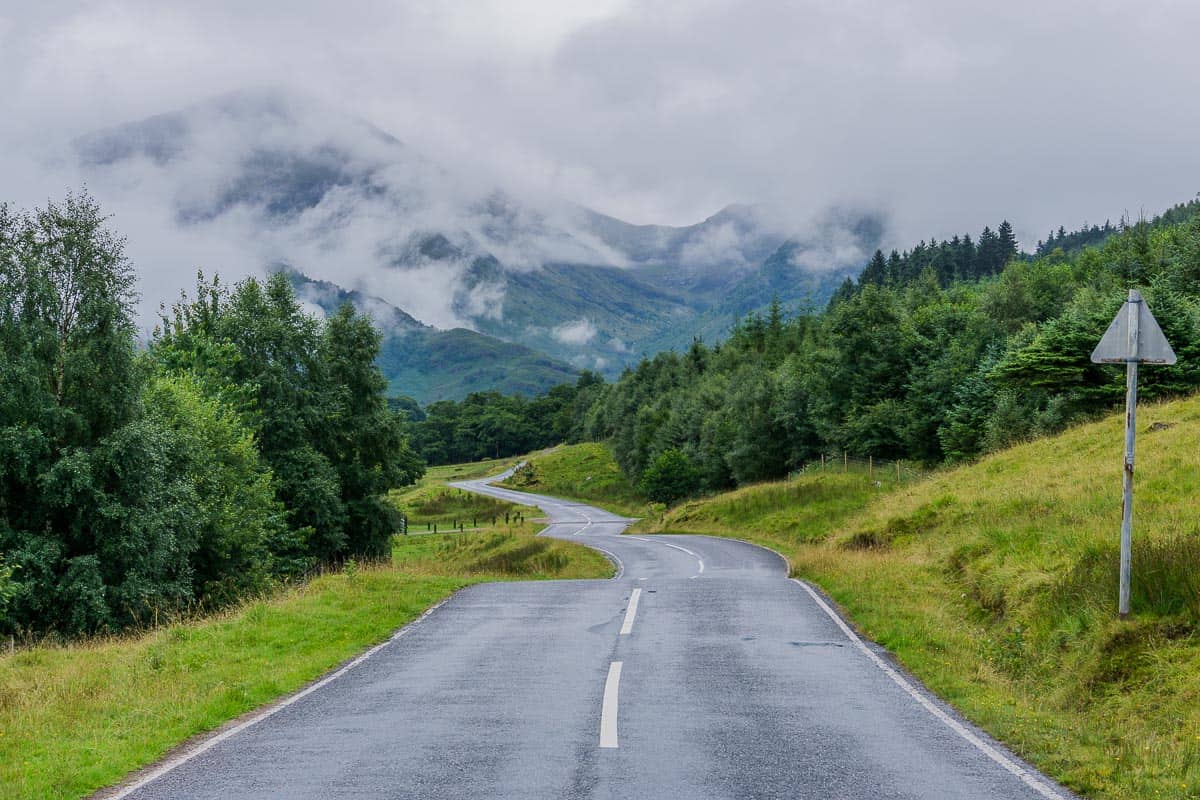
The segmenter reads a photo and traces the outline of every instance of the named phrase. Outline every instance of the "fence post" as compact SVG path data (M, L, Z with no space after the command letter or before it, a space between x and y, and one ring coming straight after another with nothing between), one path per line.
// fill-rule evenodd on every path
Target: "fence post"
M896 473L896 479L898 485L901 479L901 473L900 460L895 461Z
M848 456L847 451L843 450L843 471L844 473L848 471Z
M873 455L869 455L868 459L869 467L869 480L873 482L874 478L873 477Z
M824 472L826 464L826 458L824 453L822 453L821 456L821 468L822 472Z

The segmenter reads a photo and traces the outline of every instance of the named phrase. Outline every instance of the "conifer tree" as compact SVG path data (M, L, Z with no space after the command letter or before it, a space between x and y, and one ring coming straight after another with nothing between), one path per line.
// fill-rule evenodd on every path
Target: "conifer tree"
M1018 244L1011 224L1005 219L1001 224L998 230L998 252L999 262L998 269L1003 269L1012 259L1016 257L1019 251Z
M885 285L888 281L888 265L881 250L877 249L861 275L859 280L860 284L865 284L869 283L877 285Z
M977 251L977 277L995 274L999 271L1001 261L999 237L986 225L980 235Z

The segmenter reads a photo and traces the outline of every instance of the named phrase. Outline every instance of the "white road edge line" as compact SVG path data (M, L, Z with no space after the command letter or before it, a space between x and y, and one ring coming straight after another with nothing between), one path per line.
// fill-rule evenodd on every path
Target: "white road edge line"
M618 748L617 726L619 685L623 661L613 661L610 666L605 686L602 706L599 747L604 748Z
M610 551L593 544L589 546L607 556L611 561L615 563L618 569L617 573L613 578L614 580L622 578L625 570L624 565L620 558Z
M213 736L186 752L167 760L134 782L109 795L99 795L106 800L122 800L172 771L230 738L255 725L322 688L344 675L390 644L398 640L422 622L450 599L446 598L428 609L419 617L396 631L386 640L363 653L333 673L237 725Z
M633 588L622 626L618 635L627 635L631 634L641 593L641 588Z
M1066 800L1068 799L1040 780L1023 767L986 742L931 701L896 670L864 644L862 640L820 596L812 587L796 578L790 578L807 592L817 604L838 626L857 648L867 655L890 679L935 717L963 739L1047 800Z

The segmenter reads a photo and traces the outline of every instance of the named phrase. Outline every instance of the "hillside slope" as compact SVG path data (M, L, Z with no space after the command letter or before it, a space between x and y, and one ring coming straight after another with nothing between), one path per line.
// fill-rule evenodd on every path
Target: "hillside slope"
M786 482L760 485L684 504L641 524L645 529L729 535L759 541L786 553L794 574L823 586L869 636L884 645L935 691L1040 767L1090 798L1200 797L1200 521L1196 497L1200 484L1200 397L1142 408L1139 418L1139 456L1136 486L1132 620L1117 622L1116 608L1123 416L1117 415L898 487L876 485L864 475L810 472Z
M489 391L533 397L543 394L556 385L574 382L579 375L574 368L530 348L465 329L440 330L425 328L385 339L377 362L389 383L388 393L393 396L407 395L425 404L439 400L461 400L472 392Z

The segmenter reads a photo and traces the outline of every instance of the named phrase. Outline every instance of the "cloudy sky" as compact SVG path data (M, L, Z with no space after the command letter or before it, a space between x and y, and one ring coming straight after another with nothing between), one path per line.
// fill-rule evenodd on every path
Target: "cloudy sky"
M177 107L242 86L280 85L304 89L371 120L432 157L518 191L550 192L635 222L690 223L731 202L764 202L800 219L831 205L864 205L889 211L896 244L1012 219L1027 246L1050 227L1160 210L1200 192L1200 47L1200 2L1149 0L1135 4L1102 1L908 2L693 0L410 0L205 0L0 0L0 194L22 203L60 196L64 189L30 166L50 141Z

